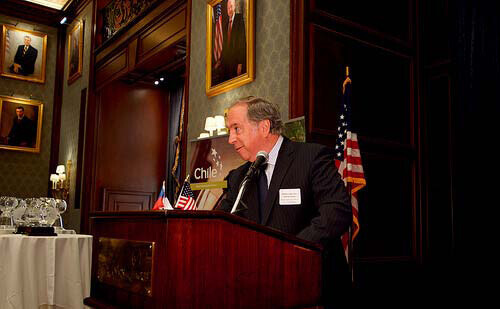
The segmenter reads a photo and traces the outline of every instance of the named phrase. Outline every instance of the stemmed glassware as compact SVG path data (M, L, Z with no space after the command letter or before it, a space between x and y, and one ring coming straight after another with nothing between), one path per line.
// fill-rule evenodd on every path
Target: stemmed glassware
M41 208L41 200L38 198L29 198L25 200L26 204L25 219L28 226L39 226L40 224L41 219L42 215Z
M10 225L13 226L12 211L18 204L18 199L14 197L1 196L0 199L0 209L2 213L1 216L3 222L4 218L9 218L6 220L10 221Z
M57 210L56 207L56 203L55 199L51 198L40 198L41 202L41 207L40 205L41 213L41 219L40 224L43 226L52 226L59 215Z
M55 207L57 210L59 216L60 222L60 228L64 230L63 222L61 214L65 212L67 208L67 204L65 200L61 199L56 199L55 202Z
M26 219L25 215L26 211L26 201L21 199L21 203L17 203L19 204L12 210L12 218L15 226L22 226L26 225Z
M45 197L20 199L15 197L0 196L0 207L2 223L5 221L10 220L10 226L49 226L53 226L56 220L59 218L60 229L64 231L62 215L67 209L67 204L66 200ZM2 228L7 228L7 225L2 225Z

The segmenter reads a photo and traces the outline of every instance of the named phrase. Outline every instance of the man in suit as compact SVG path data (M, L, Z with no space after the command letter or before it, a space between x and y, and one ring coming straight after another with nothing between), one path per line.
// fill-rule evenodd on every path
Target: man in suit
M224 81L231 79L245 73L246 71L246 37L244 20L242 14L236 13L235 6L235 0L227 0L227 9L228 21L226 27L223 27L223 34L224 39L221 60Z
M303 239L323 245L323 300L326 304L339 303L349 290L350 284L349 271L340 240L341 235L347 231L352 221L351 205L342 180L335 167L333 150L321 145L294 142L281 135L282 123L277 106L260 98L249 97L237 100L229 109L227 120L229 131L229 143L233 145L240 157L248 162L228 174L227 179L228 184L225 195L218 208L224 211L231 211L241 183L252 162L256 160L257 153L262 150L269 154L269 159L267 164L250 185L241 200L247 208L236 213L242 217L296 236Z
M12 127L8 136L8 144L13 146L32 147L35 139L36 132L36 128L33 121L24 115L24 107L20 106L16 108L16 117L14 118Z
M14 58L14 63L10 67L10 72L18 74L27 75L33 74L38 51L30 45L31 43L31 36L24 36L24 45L19 45L16 54Z

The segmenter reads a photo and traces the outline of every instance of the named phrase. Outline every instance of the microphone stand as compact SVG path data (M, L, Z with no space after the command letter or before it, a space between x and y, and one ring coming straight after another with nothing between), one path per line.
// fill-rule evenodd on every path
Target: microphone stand
M231 215L232 214L242 209L237 209L241 199L246 189L247 183L249 182L250 178L251 177L245 177L240 186L240 188L236 199L231 211ZM244 206L246 207L245 204ZM242 203L243 205L243 202Z

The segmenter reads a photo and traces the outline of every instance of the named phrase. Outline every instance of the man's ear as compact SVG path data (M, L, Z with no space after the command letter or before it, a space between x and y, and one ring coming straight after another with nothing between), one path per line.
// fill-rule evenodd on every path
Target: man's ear
M265 119L265 120L260 121L259 125L259 129L265 138L266 137L270 134L270 121L269 119Z

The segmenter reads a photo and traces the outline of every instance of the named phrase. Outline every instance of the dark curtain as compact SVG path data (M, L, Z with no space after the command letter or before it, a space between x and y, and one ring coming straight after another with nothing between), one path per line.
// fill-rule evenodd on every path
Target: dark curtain
M179 180L181 167L181 153L179 153L178 163L174 173L171 173L175 163L177 147L176 139L179 134L180 119L184 90L183 81L178 81L171 85L170 94L169 121L169 125L167 149L167 156L166 187L166 195L173 207L175 202L174 197L177 185L177 180Z
M500 38L498 1L474 0L458 0L456 4L456 25L452 49L455 58L457 83L453 122L453 143L454 153L453 172L455 235L455 247L460 269L467 269L469 274L482 273L488 269L482 267L491 249L490 244L484 242L492 225L488 223L489 212L499 204L495 191L496 183L488 180L496 176L495 160L499 160L494 152L497 142L497 136L500 131L499 127L500 83Z

